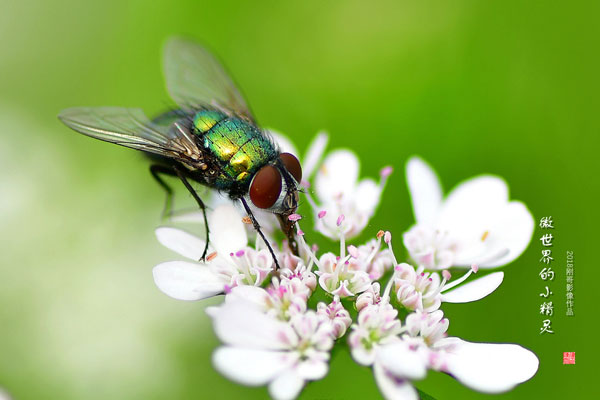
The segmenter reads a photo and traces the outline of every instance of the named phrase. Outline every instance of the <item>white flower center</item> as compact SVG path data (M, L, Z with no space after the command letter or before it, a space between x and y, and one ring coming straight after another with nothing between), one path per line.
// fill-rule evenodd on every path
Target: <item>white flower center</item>
M423 266L427 269L436 270L446 269L452 266L459 246L457 241L447 232L420 225L416 225L403 235L404 244L417 265Z

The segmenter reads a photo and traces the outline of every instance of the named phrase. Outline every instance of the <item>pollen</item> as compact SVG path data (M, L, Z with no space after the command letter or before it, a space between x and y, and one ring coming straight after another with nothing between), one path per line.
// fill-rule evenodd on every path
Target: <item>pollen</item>
M252 224L252 220L251 219L249 216L245 216L242 218L242 222L245 224Z
M206 261L210 261L217 257L217 252L214 252L210 254L206 257Z
M486 240L486 239L489 235L489 231L486 230L483 234L481 238L481 240L482 242Z

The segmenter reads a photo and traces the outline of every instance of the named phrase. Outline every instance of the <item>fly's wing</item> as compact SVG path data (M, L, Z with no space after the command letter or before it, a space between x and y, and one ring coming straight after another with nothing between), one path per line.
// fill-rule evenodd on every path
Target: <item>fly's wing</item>
M61 121L74 130L88 136L127 147L177 159L183 162L190 161L190 149L196 149L197 147L189 133L176 122L169 126L163 126L156 124L149 120L141 109L116 107L77 107L64 110L58 116Z
M191 40L177 37L168 40L164 49L163 63L167 89L170 95L179 106L185 109L192 109L205 106L215 106L228 110L253 122L255 121L243 97L231 79L217 59L205 48Z

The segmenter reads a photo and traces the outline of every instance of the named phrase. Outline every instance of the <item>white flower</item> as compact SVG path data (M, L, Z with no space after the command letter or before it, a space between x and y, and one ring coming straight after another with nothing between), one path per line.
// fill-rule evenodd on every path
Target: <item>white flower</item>
M179 229L168 227L160 227L156 229L156 236L161 243L170 249L194 261L172 261L159 264L153 270L154 280L159 289L171 297L181 300L199 300L221 294L232 287L240 285L261 285L274 266L270 252L265 249L258 251L247 246L247 236L241 216L232 205L221 205L211 212L209 216L210 237L209 252L206 262L199 262L205 245L205 241Z
M293 280L297 280L303 283L311 292L315 290L317 283L316 275L305 265L303 260L299 257L295 256L290 252L282 252L278 258L281 266L280 276L282 279Z
M488 393L498 393L508 390L532 377L537 370L539 363L537 358L532 352L517 345L508 344L471 343L455 337L446 337L448 321L440 310L430 313L417 312L409 315L406 321L406 334L402 336L400 341L391 341L377 352L374 363L374 371L377 383L384 396L389 399L397 398L399 392L408 393L408 398L416 398L416 392L412 392L408 387L410 380L423 379L428 369L438 370L449 374L472 389Z
M361 365L372 367L376 383L386 399L418 399L418 393L411 382L425 378L428 370L448 373L464 384L479 391L495 393L507 390L532 377L538 369L537 356L520 346L507 344L470 343L446 334L450 323L439 308L443 302L463 303L478 300L493 292L503 281L503 272L495 272L467 281L481 267L494 267L510 262L524 250L532 235L533 219L523 204L508 200L506 184L499 178L484 176L462 183L443 201L440 187L434 172L419 158L411 159L406 168L417 224L404 234L404 242L416 264L399 263L392 249L392 233L379 231L374 239L363 245L348 245L345 239L359 234L375 211L391 168L382 169L380 183L367 179L358 182L358 161L353 153L343 150L332 153L316 171L328 137L322 133L314 140L305 157L303 187L308 189L312 170L317 172L315 188L320 206L307 194L308 200L316 212L316 229L339 242L339 253L326 253L317 258L317 244L308 244L298 223L296 227L300 256L293 255L286 244L273 244L280 269L276 271L270 253L232 205L218 205L210 215L211 241L207 261L198 262L206 242L180 229L161 227L156 232L160 243L194 261L176 261L160 264L154 268L155 283L164 292L177 299L196 300L225 293L223 305L207 308L217 336L224 344L213 353L214 367L229 379L251 386L268 385L269 394L276 399L292 399L298 396L306 382L323 378L328 372L329 353L335 340L342 338L351 327L347 340L352 358ZM309 310L310 296L319 288L334 297L330 303L318 302L315 310ZM341 299L353 298L358 315L354 324ZM281 150L297 154L287 139L272 133ZM451 279L449 266L471 266L459 279ZM248 247L248 235L256 240L256 247ZM271 215L272 225L265 230L276 230L276 219ZM386 283L376 282L385 276L389 278ZM386 271L393 267L393 273L386 276Z
M352 322L349 312L344 308L338 296L335 296L332 302L328 305L323 302L319 302L317 305L317 314L324 316L329 319L333 327L333 332L332 332L334 339L338 339L343 336Z
M319 275L319 285L327 292L340 297L351 297L368 289L371 283L368 273L362 270L351 269L349 260L350 256L343 258L337 257L332 253L324 253L319 260L319 270L316 275Z
M470 266L474 264L482 268L491 268L504 265L514 260L525 250L531 238L534 227L533 218L523 203L516 201L509 201L507 184L501 178L484 175L467 180L459 185L443 200L441 186L435 172L423 161L417 157L413 157L407 162L406 175L416 221L416 225L404 234L404 243L410 254L417 264L431 270L447 269L451 266Z
M384 297L388 296L393 281L397 301L410 311L418 310L432 312L439 308L442 302L457 303L464 303L478 300L492 293L503 282L504 272L494 272L465 284L461 284L472 274L478 272L478 266L473 265L469 271L458 279L451 281L451 273L447 270L442 271L443 280L437 272L425 272L425 268L422 264L417 269L406 263L396 265L394 273L386 288ZM376 236L383 237L389 248L389 253L395 265L397 260L392 249L392 236L390 232L381 232ZM367 299L362 299L363 304Z
M430 312L438 309L441 304L441 294L440 292L441 284L439 275L435 273L425 273L422 269L416 270L409 264L404 263L399 265L395 268L394 283L397 299L403 306L412 311L419 310Z
M341 256L336 256L332 253L326 253L322 255L318 263L319 284L326 292L343 297L350 297L358 294L366 290L370 287L372 281L381 278L385 271L391 267L394 263L394 258L392 252L387 249L381 249L381 236L378 239L369 241L367 244L357 247L353 245L347 246L348 254L346 255L343 238L341 239L340 248Z
M380 184L371 179L364 179L358 182L359 170L359 161L355 154L347 150L337 150L328 155L316 173L315 190L320 205L312 204L317 215L315 226L322 234L333 239L337 239L343 234L347 238L357 236L365 227L377 208L385 181L391 170L387 168L383 170Z
M449 282L451 275L447 270L442 271L443 280L437 272L425 272L422 265L416 270L409 264L403 263L395 267L394 280L394 285L397 301L410 311L419 310L429 312L437 310L442 302L457 303L464 303L478 300L492 293L502 283L504 272L495 272L457 287L469 277L474 270L473 268L460 278Z
M378 351L381 347L399 340L398 335L401 331L401 322L397 319L398 311L393 308L389 303L383 301L377 304L366 306L359 312L356 324L352 325L352 331L349 336L348 342L351 349L351 354L355 361L362 365L368 366L372 365L376 358Z
M268 384L270 395L276 399L293 399L298 395L306 381L322 379L328 370L329 351L333 345L332 326L326 318L319 316L313 311L302 314L294 315L288 323L278 320L264 313L251 303L239 299L230 301L210 313L213 319L216 334L226 345L217 349L213 355L213 362L216 369L228 378L242 384L256 386Z
M353 359L361 365L372 366L377 384L386 398L395 399L418 399L417 393L410 381L414 379L423 379L426 373L427 355L422 346L414 347L407 342L400 339L398 335L402 332L401 324L397 317L398 312L387 301L381 301L379 304L365 306L359 313L357 323L352 326L352 331L348 341Z
M414 337L418 336L423 339L424 343L431 345L435 344L439 340L447 336L446 332L449 326L449 322L447 318L444 318L443 313L440 309L430 313L419 310L408 315L406 319L406 326L408 334Z
M380 291L380 286L379 282L373 282L369 288L358 296L355 303L357 311L361 312L360 311L367 306L379 304L381 302Z
M285 280L280 281L273 277L273 282L265 289L253 286L239 286L231 289L231 292L227 294L225 301L244 300L252 303L265 314L283 321L289 321L294 315L303 314L307 311L307 296L305 292L306 287L295 282ZM215 312L212 308L209 313Z
M245 285L231 288L224 299L227 302L238 300L243 300L251 303L263 312L273 317L283 321L289 321L294 315L303 314L307 311L307 302L309 298L316 286L316 278L314 274L306 269L299 258L289 254L281 259L285 260L281 264L288 267L293 265L293 270L285 267L280 271L279 277L273 277L270 284L265 288ZM217 308L212 307L206 311L211 314L216 312Z
M352 257L348 260L350 265L349 269L360 270L367 272L371 280L377 280L381 278L386 271L394 265L394 260L390 250L388 249L381 249L381 238L377 239L373 239L363 245L356 247L352 246L348 246L348 250Z

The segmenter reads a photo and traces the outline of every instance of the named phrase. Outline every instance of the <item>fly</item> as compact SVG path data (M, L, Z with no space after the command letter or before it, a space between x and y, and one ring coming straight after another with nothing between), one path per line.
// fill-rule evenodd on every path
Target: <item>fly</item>
M288 217L295 213L298 206L298 187L303 173L298 159L290 153L281 153L270 137L259 128L244 99L223 67L209 51L195 42L180 37L168 40L164 49L163 64L168 92L179 108L165 113L151 120L139 108L107 107L79 107L66 109L59 114L59 119L72 129L87 136L145 152L154 161L150 168L151 174L167 192L167 205L172 201L172 188L162 179L164 175L177 177L191 194L203 213L207 239L201 259L206 260L209 241L209 230L206 212L206 206L189 181L195 182L228 194L232 200L241 202L254 227L269 249L277 268L279 264L270 243L266 239L249 205L248 200L258 208L268 210L276 215L294 253L298 254L294 224Z

